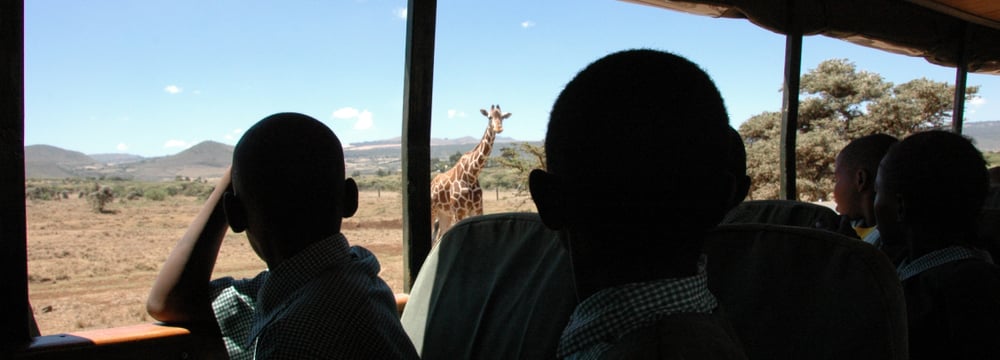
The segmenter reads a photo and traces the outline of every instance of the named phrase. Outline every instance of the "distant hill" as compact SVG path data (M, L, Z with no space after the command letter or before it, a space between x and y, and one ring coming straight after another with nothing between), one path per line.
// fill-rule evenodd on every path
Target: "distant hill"
M131 154L97 154L89 155L48 145L34 145L25 147L26 178L113 177L150 181L170 180L180 177L211 179L220 177L231 162L234 146L212 141L204 141L174 155L148 158ZM345 159L348 175L357 172L366 174L384 170L399 172L401 168L401 140L397 138L351 144L345 148ZM473 148L481 138L464 137L455 139L431 139L431 157L445 158L457 152L463 153ZM500 148L517 141L511 138L498 137L495 143L494 155L498 153Z
M89 154L88 156L96 161L100 163L109 164L119 164L136 162L141 161L145 158L141 156L133 154L119 153L107 153L105 154Z
M385 139L381 140L352 143L345 147L347 149L365 149L374 147L395 146L401 146L401 137L395 137L393 138ZM481 140L481 137L467 136L453 139L445 138L432 138L430 142L431 146L444 146L453 145L476 144ZM500 143L519 142L519 141L509 137L498 136L495 140L495 143Z
M125 173L136 179L149 181L154 180L172 179L179 176L193 178L215 178L220 176L231 163L234 146L211 141L204 141L189 148L175 155L145 159L138 162L121 165Z
M80 152L62 149L57 147L46 145L31 145L24 148L26 178L61 178L77 176L75 169L81 168L98 163L94 159Z
M25 147L25 164L26 178L108 177L113 177L151 181L167 180L182 176L193 178L218 178L230 164L233 151L233 146L211 141L205 141L174 155L160 157L146 158L132 154L97 154L89 156L82 153L47 145L34 145Z
M27 178L107 177L118 177L149 181L169 180L179 177L211 179L220 177L231 162L233 146L211 141L205 141L174 155L149 158L131 154L95 154L89 155L48 145L33 145L25 147L25 169ZM368 174L383 170L398 172L401 168L401 139L396 137L388 139L355 143L345 146L345 159L348 175L356 173ZM981 151L1000 152L1000 121L966 122L963 127L963 133L973 139ZM431 139L431 158L446 158L456 153L463 153L472 149L481 138L468 136L454 139ZM521 141L506 137L497 137L492 155L499 155L499 149ZM530 141L534 145L541 146L541 141Z
M46 145L31 145L24 148L26 161L30 161L42 159L51 162L71 164L88 164L96 162L93 158L80 152L62 149L54 146Z
M981 122L968 122L963 124L963 134L973 139L980 150L985 152L989 151L996 152L1000 152L1000 121L983 121Z
M397 138L374 142L353 143L345 149L345 161L348 175L356 173L366 174L375 173L380 170L392 172L401 172L401 144ZM465 137L456 139L431 139L430 157L435 158L441 158L446 159L456 153L464 153L474 148L481 138ZM511 138L498 137L495 141L491 156L495 156L500 153L500 149L522 141ZM532 145L541 146L541 141L531 141Z

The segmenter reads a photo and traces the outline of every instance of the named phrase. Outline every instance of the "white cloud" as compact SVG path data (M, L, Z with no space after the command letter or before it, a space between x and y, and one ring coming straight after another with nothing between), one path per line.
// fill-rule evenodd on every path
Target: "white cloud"
M449 109L447 112L447 117L450 118L461 117L465 117L466 113L463 112L458 110L453 109Z
M120 151L127 151L128 149L128 145L124 143L119 143L116 147L117 150Z
M169 85L164 88L165 93L166 92L172 94L176 94L180 93L184 90L183 89L175 85Z
M987 103L986 99L980 96L977 96L967 102L967 106L965 108L965 114L968 116L972 116L977 114L977 110Z
M358 115L358 119L355 123L353 127L356 130L365 130L370 129L373 125L373 115L369 110L364 110Z
M347 107L338 109L333 112L332 116L337 119L350 119L358 116L360 110L350 107Z
M394 15L399 18L404 20L407 19L407 8L398 8L394 10Z
M535 26L535 24L533 21L527 20L522 22L521 21L520 26L523 28L530 28Z
M171 139L171 140L166 141L165 145L164 143L164 148L186 148L190 146L186 141L182 140Z
M235 129L230 132L223 135L224 140L233 141L239 139L243 132L243 129Z
M333 119L356 120L353 126L353 129L358 130L366 130L372 128L374 124L373 115L369 110L361 110L351 107L346 107L335 110L332 114Z

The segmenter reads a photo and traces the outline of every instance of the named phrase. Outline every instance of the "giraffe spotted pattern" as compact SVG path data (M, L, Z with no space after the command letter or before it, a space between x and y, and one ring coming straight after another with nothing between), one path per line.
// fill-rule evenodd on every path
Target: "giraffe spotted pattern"
M434 223L438 224L434 234L433 242L436 243L444 233L456 222L467 217L483 214L482 190L478 180L479 175L485 165L491 151L497 134L503 131L502 121L510 117L511 113L503 113L499 105L491 105L490 111L481 108L481 113L488 118L489 122L486 130L481 140L476 147L462 155L458 161L451 169L434 177L431 183L431 226L433 231Z

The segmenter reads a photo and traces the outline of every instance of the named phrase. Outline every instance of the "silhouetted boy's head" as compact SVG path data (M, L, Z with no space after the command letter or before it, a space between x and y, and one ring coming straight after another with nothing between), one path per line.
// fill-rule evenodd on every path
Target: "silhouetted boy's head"
M751 179L746 173L746 152L745 145L741 136L738 131L730 127L729 129L730 139L729 151L727 156L728 162L727 162L729 171L735 181L734 184L733 198L731 200L730 208L734 207L743 201L748 194L751 183Z
M316 119L297 113L278 113L263 119L247 130L235 147L231 171L234 193L226 197L226 214L231 226L237 232L246 230L259 255L268 260L255 243L279 239L284 242L300 242L308 244L339 232L342 218L352 216L357 207L357 189L352 179L345 179L344 155L340 141L330 129Z
M874 183L880 161L892 145L898 142L896 138L886 134L874 134L857 138L844 147L837 156L835 162L835 177L834 196L837 212L851 219L858 219L863 218L866 211L871 212L872 205L871 201L875 191ZM867 194L869 204L864 202L864 194Z
M928 131L909 136L891 148L881 162L876 181L876 194L875 207L880 231L887 240L901 240L905 230L955 234L958 241L960 232L976 231L976 220L985 200L989 181L985 162L982 155L967 138L954 133L943 131Z
M648 225L652 222L659 226L682 225L686 227L705 228L716 225L732 202L734 178L728 167L732 141L726 110L720 94L707 74L695 64L679 56L655 50L627 50L608 55L589 65L568 83L555 102L551 112L545 142L547 168L532 175L531 188L533 197L547 225L557 228L569 221L617 223L622 226ZM557 208L556 212L547 214L547 210Z

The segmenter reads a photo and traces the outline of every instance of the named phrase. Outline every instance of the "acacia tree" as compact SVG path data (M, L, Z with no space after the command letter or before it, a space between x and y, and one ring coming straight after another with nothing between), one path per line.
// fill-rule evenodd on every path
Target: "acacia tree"
M528 187L528 178L529 174L533 169L540 168L544 168L545 159L544 146L536 146L526 142L514 144L514 147L501 147L500 156L495 159L502 167L513 169L516 175L516 187L519 195L524 194ZM528 159L521 156L527 155Z
M853 63L845 59L831 59L821 63L814 69L802 75L800 83L800 101L796 147L796 191L802 200L830 200L834 179L833 170L836 155L851 139L880 132L901 138L918 131L942 127L950 123L954 86L922 78L897 85L886 81L876 73L857 70ZM778 196L779 176L780 112L765 112L751 117L740 126L739 131L745 142L747 153L747 171L752 180L750 199L772 199ZM980 86L971 86L966 89L966 100L974 99Z

